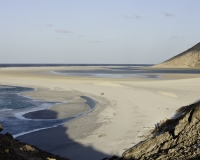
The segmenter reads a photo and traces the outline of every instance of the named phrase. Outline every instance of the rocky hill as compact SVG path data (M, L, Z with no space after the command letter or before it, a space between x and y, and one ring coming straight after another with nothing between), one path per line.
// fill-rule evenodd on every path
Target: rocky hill
M68 160L70 159L59 157L61 156L54 155L50 153L43 151L34 146L24 143L19 142L21 141L16 140L8 133L4 134L0 134L0 160ZM3 129L1 125L0 124L0 133Z
M177 112L178 118L170 119L166 119L160 122L159 127L155 129L152 133L152 137L145 140L134 146L128 150L124 152L121 158L114 157L110 158L106 158L103 160L200 160L200 102L187 106L180 108Z
M156 65L153 67L200 67L200 41L199 43L187 50L177 55L162 63Z

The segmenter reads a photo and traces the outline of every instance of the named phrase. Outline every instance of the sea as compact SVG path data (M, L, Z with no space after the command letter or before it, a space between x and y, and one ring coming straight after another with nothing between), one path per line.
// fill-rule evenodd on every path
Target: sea
M24 114L32 112L49 108L53 105L63 103L61 102L50 102L38 101L29 97L22 96L21 93L26 92L37 90L35 88L31 88L15 86L7 86L0 83L0 123L4 129L2 132L3 133L9 132L15 137L32 132L48 128L56 127L57 126L84 115L90 112L95 109L97 103L89 97L83 96L81 98L85 99L85 103L89 105L90 109L88 111L84 112L72 117L66 117L62 119L30 119L23 117ZM152 79L156 79L160 78L160 75L169 73L172 74L200 74L200 69L162 69L164 70L156 69L146 69L154 64L0 64L0 68L15 67L52 67L63 66L70 67L74 66L81 67L88 67L92 66L94 67L91 71L83 68L75 70L69 70L54 71L52 70L51 74L58 74L67 75L92 77L105 78L130 78L140 77ZM101 68L94 68L99 66Z
M200 74L200 69L172 69L174 68L168 69L159 69L155 68L147 69L147 67L151 67L155 64L0 64L0 68L4 68L13 67L13 68L18 67L95 67L101 67L101 69L86 70L80 69L82 70L69 70L71 69L66 70L56 71L52 71L53 74L71 75L76 76L89 76L101 78L133 78L137 77L144 78L160 78L161 73L162 74Z

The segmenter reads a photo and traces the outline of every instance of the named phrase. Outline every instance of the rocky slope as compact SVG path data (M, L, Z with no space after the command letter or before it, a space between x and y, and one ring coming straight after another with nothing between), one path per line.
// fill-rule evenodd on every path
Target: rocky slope
M124 152L121 158L112 157L113 160L150 160L195 160L200 159L200 102L187 106L180 108L177 113L178 118L170 119L166 119L162 121L159 125L159 127L154 130L152 134L152 137L145 140L134 146L128 150ZM108 158L104 160L110 160Z
M61 156L54 155L50 153L43 151L34 146L32 146L28 144L19 142L19 141L14 139L9 133L5 133L7 134L0 134L0 160L68 160L70 159L59 157ZM0 124L0 133L3 129L1 125Z
M200 67L200 42L191 48L177 55L162 63L156 65L153 67Z

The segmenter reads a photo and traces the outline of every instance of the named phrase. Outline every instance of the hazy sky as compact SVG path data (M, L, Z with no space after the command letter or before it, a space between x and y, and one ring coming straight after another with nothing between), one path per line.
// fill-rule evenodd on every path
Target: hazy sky
M0 0L0 63L107 63L144 64L146 63L151 64L161 62L191 47L200 41L200 24L199 20L200 12L200 0Z

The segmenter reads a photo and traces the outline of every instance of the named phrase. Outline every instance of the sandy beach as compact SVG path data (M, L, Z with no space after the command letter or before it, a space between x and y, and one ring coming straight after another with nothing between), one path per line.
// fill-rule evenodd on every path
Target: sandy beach
M114 154L120 156L126 150L141 141L160 120L172 117L174 113L179 107L193 103L200 99L200 75L187 74L177 75L169 74L163 75L163 79L127 78L99 78L91 77L69 76L54 74L50 71L62 70L101 69L101 67L40 67L24 68L0 68L0 85L21 86L35 88L37 91L25 92L21 94L41 101L63 102L67 104L58 104L46 110L33 112L28 118L62 118L68 116L73 116L81 112L87 111L89 107L81 96L87 96L97 102L97 106L92 112L57 127L38 131L18 137L17 138L22 141L27 142L40 148L53 153L68 157L73 160L96 159L100 159Z

